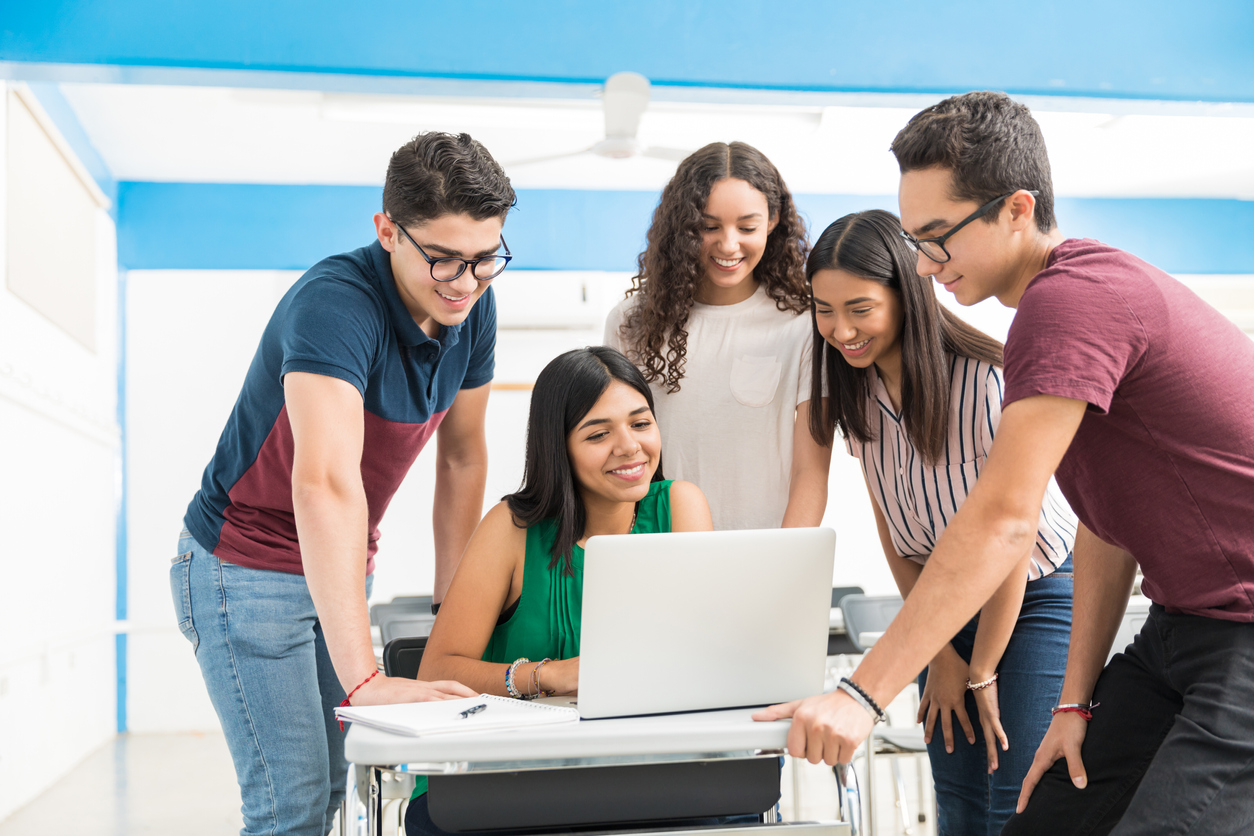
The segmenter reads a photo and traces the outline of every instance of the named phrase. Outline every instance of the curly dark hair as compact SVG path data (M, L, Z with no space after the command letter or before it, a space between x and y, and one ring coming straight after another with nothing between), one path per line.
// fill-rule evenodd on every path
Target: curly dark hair
M627 353L650 383L662 381L668 393L678 392L684 373L688 333L685 328L698 288L706 276L700 257L705 208L714 183L730 178L743 180L765 196L771 220L777 221L754 273L781 311L805 313L810 305L804 270L808 249L805 227L780 172L760 151L742 142L709 144L684 159L663 192L647 235L647 249L638 256L638 271L626 296L638 295L638 302L627 310L621 329Z

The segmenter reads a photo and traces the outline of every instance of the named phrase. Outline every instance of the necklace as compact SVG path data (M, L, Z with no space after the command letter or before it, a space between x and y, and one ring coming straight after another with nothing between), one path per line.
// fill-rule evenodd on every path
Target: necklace
M628 529L627 534L633 533L634 527L636 523L637 519L638 511L638 506L633 512L633 514Z

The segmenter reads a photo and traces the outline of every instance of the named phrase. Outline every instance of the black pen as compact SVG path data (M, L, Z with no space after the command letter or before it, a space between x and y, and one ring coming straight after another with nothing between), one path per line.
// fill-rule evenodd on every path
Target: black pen
M473 706L459 713L462 719L468 719L470 716L487 709L487 704L478 704L480 705Z

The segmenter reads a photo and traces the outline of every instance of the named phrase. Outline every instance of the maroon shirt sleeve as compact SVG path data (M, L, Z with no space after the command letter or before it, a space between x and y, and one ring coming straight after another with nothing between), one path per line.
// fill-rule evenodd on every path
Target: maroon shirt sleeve
M1051 395L1085 401L1102 413L1108 413L1116 387L1144 356L1148 343L1145 330L1121 295L1100 279L1062 268L1048 268L1032 280L1023 296L1005 344L1005 393L1002 407L1020 399L1037 395Z

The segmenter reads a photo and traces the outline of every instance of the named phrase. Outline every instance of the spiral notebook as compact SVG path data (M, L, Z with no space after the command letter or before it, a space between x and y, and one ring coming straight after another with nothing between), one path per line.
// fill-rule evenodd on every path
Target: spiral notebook
M418 737L459 732L488 731L577 722L580 716L574 708L531 702L485 694L472 698L372 706L335 708L337 719L351 722L401 735Z

